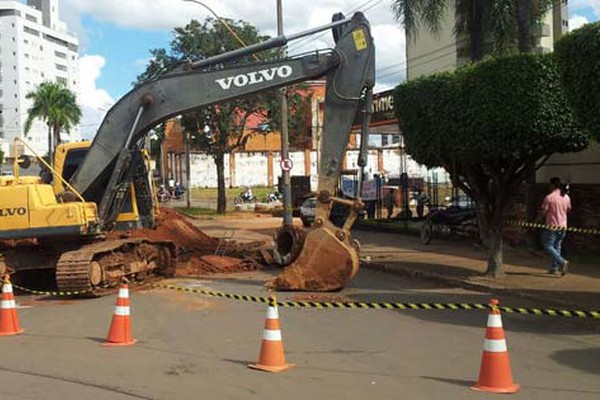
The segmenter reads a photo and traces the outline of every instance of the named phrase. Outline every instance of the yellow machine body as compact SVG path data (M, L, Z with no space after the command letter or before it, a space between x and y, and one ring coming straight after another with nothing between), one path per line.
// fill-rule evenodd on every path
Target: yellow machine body
M97 209L95 204L86 202L58 203L51 185L45 184L37 177L26 177L5 176L0 178L0 239L38 238L43 237L73 235L84 235L96 233L97 222Z
M69 164L68 156L78 153L80 159L84 157L91 145L92 141L81 141L83 142L63 143L56 147L54 168L65 180L69 180L79 163L77 162L75 165ZM125 210L118 215L117 222L117 226L126 229L130 229L135 228L139 219L139 214L136 202L130 202ZM64 184L58 179L54 179L53 183L54 193L57 195L66 190ZM130 190L130 198L135 200L135 192L132 184Z

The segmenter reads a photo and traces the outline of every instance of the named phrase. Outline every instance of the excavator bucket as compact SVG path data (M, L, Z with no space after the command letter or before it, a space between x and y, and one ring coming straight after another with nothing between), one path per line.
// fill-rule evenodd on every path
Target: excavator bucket
M279 276L267 285L272 289L282 291L336 291L345 287L358 271L359 261L357 250L351 243L348 235L339 230L337 234L331 230L320 227L312 230L306 236L301 252L293 263L286 267Z

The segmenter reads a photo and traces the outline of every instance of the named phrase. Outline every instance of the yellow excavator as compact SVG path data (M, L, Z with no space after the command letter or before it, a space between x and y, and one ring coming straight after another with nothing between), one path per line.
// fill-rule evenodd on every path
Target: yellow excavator
M112 230L154 227L156 202L143 153L145 139L149 131L165 120L208 105L325 76L327 81L322 146L319 157L317 208L314 227L305 236L283 231L279 242L291 241L288 249L295 249L289 260L294 260L273 284L276 288L294 290L335 290L345 286L358 270L358 251L349 231L362 206L361 200L347 200L336 197L335 192L353 121L360 108L365 112L360 163L366 162L367 131L372 105L372 90L375 79L375 51L368 21L361 12L348 19L337 13L330 24L289 36L279 36L267 41L198 61L181 63L167 72L136 87L118 101L108 112L92 143L68 144L57 148L52 176L53 184L36 177L21 177L16 166L14 176L0 178L0 270L14 272L45 269L54 270L58 289L64 291L100 293L104 287L113 287L124 277L144 279L148 273L172 274L176 255L172 242L141 239L105 239L104 234ZM236 63L241 57L285 45L290 41L324 31L331 30L336 44L334 48L294 57L258 62ZM335 203L345 205L351 210L346 222L340 229L328 220Z

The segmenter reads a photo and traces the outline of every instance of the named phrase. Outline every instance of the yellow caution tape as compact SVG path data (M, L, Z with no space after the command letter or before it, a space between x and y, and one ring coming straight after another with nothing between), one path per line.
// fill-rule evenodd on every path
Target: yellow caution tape
M309 301L278 301L268 297L231 294L194 288L190 288L172 285L166 285L154 284L153 287L184 292L193 293L216 297L260 303L276 305L280 307L297 308L342 309L367 309L390 310L483 310L490 309L491 305L474 303L401 303L379 302L331 302ZM514 307L497 307L502 312L518 314L541 315L571 317L600 319L600 311L568 310L562 310Z
M510 220L505 222L505 224L510 225L530 228L541 229L545 229L559 231L564 231L577 233L597 235L600 235L600 229L590 228L564 227L554 226L550 226L543 224L538 223L534 223L523 221Z

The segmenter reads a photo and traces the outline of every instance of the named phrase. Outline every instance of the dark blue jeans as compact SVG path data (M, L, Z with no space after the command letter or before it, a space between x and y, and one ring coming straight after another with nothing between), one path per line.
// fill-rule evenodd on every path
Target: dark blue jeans
M562 258L561 251L561 245L566 235L566 230L544 230L542 234L542 242L544 250L551 256L552 262L550 272L561 271L565 260Z

